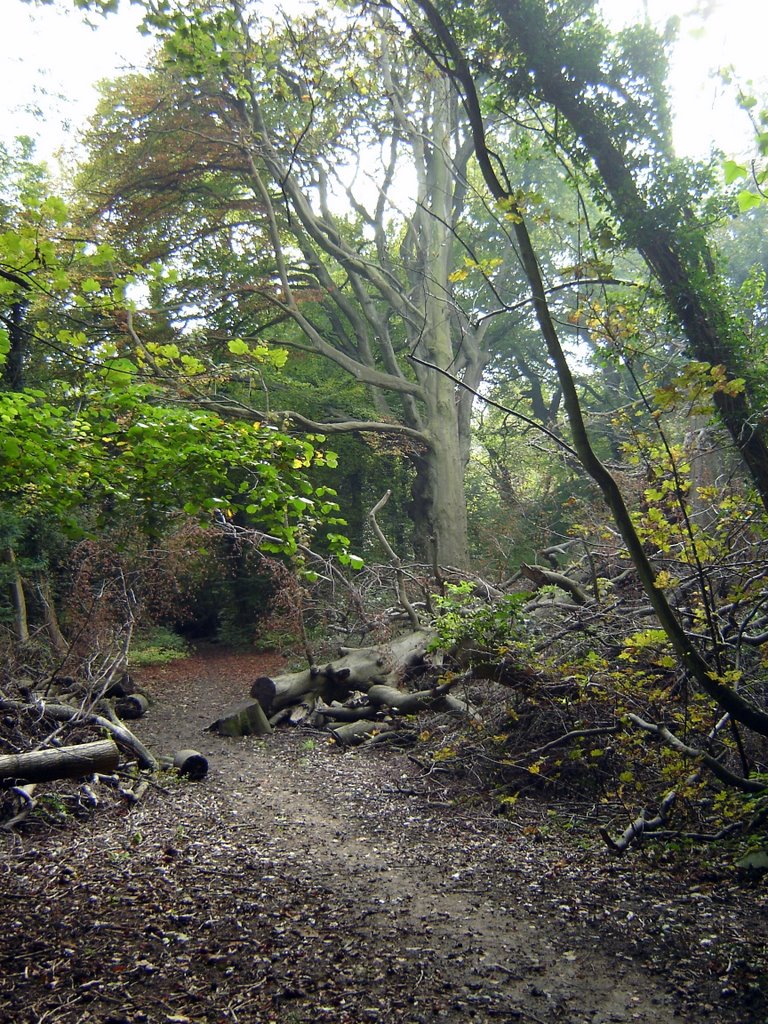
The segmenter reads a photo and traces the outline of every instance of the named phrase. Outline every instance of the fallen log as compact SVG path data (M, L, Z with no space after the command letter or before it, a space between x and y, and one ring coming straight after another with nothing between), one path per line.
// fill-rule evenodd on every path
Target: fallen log
M194 780L199 780L205 777L209 767L207 759L198 751L191 749L185 749L175 752L173 759L173 767L182 775Z
M266 715L271 715L302 700L308 694L320 692L326 688L327 676L322 675L323 670L314 666L301 672L282 675L274 678L263 676L258 677L251 686L250 696L257 701Z
M374 685L368 692L368 698L373 705L386 706L405 714L414 714L421 711L430 710L459 711L466 713L468 709L465 703L452 697L444 686L434 689L412 692L408 692L384 685Z
M37 783L62 778L77 778L97 773L111 773L119 764L119 751L115 743L110 739L93 742L18 754L0 756L0 779L16 779Z
M337 722L354 722L362 719L371 718L376 714L379 709L372 704L367 704L356 706L348 706L337 703L330 705L320 704L316 709L318 716L324 719L331 719Z
M116 699L114 704L115 712L119 718L129 720L135 720L141 718L147 712L149 705L147 697L143 694L137 692Z
M301 672L272 677L262 676L256 679L251 688L251 697L258 701L265 714L270 717L285 707L302 702L310 693L319 696L328 703L345 699L354 690L368 691L372 685L393 685L405 677L416 675L424 670L424 656L431 636L428 632L419 630L385 643L367 648L341 648L339 659L323 667L314 666Z
M364 719L356 722L347 723L329 727L329 731L336 742L342 745L356 745L362 743L370 737L389 731L394 727L388 722L378 722Z
M575 604L581 606L586 604L590 601L590 597L581 585L576 581L558 572L546 570L539 566L524 564L520 565L520 572L539 588L546 586L556 586L570 595Z

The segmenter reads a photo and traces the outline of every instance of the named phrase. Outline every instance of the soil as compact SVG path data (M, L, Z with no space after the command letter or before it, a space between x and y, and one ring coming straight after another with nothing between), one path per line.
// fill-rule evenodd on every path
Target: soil
M227 705L245 697L252 678L279 670L275 656L233 654L209 648L188 659L135 673L152 698L151 710L134 730L157 753L193 747L210 759L209 775L196 783L166 773L133 808L107 793L86 821L29 825L1 840L0 1021L15 1024L172 1022L318 1024L481 1022L553 1024L668 1023L766 1024L767 888L709 862L651 861L641 853L616 859L588 833L537 804L500 818L463 782L425 771L407 752L378 747L348 753L308 730L283 730L267 740L220 738L204 731Z

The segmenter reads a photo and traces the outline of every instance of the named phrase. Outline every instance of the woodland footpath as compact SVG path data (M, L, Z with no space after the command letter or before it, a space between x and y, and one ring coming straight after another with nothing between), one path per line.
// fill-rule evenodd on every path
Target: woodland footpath
M568 800L520 800L511 814L500 816L467 777L424 767L424 759L382 744L346 751L322 733L300 727L262 738L224 738L203 731L226 704L242 699L254 677L281 669L276 655L232 654L209 645L186 659L136 672L153 703L135 730L153 750L196 746L209 758L210 771L200 782L164 775L134 807L106 786L98 787L100 806L83 819L58 813L51 800L18 831L2 836L4 867L0 1020L11 1022L260 1022L392 1022L485 1021L595 1024L611 1022L757 1024L765 1020L766 887L737 872L719 848L705 858L645 847L624 859L613 856L583 819L589 808ZM429 721L434 731L456 728L437 713Z

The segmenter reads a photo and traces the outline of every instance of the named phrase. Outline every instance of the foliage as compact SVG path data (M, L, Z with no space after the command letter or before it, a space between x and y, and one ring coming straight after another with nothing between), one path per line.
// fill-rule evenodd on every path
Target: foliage
M184 659L190 652L189 644L183 638L164 627L155 626L150 629L139 633L134 637L130 648L128 663L130 667L136 667L159 664L166 664L176 660Z
M431 645L432 649L460 650L462 658L471 664L480 660L505 659L526 660L530 655L530 639L526 632L523 607L530 594L522 592L504 595L491 602L480 601L474 585L467 581L456 584L446 584L444 593L431 598L437 614L432 625L436 635Z
M0 252L8 382L24 368L33 384L0 392L1 454L9 500L21 521L48 519L74 534L126 516L147 536L160 538L181 514L217 517L224 530L257 527L268 550L294 556L311 534L354 566L338 521L323 428L373 437L347 445L356 534L364 536L364 502L395 463L402 489L392 535L404 538L405 491L413 483L412 534L423 562L443 530L461 562L465 492L480 557L495 543L505 572L553 539L575 538L591 599L564 625L555 601L532 603L550 624L551 678L534 680L485 742L507 774L531 786L584 778L617 817L672 790L690 824L707 802L718 828L736 820L747 800L704 778L702 751L754 790L765 770L765 590L768 451L765 444L766 310L762 231L766 117L756 115L756 163L725 162L726 193L712 167L675 159L670 140L665 38L645 23L612 34L593 0L446 5L441 34L431 3L401 13L463 93L472 126L442 77L403 40L387 14L309 14L282 25L246 5L164 2L145 6L162 48L154 71L109 84L90 134L91 156L77 187L99 197L89 212L95 243L81 244L64 205L46 198L38 173L5 154L11 178ZM526 594L485 601L465 582L435 598L437 645L457 651L477 669L533 661ZM521 717L536 737L547 716L575 735L571 744L524 758L516 744ZM307 593L288 588L273 610L280 633L295 638ZM230 636L252 636L251 618L229 607L220 622ZM377 176L373 199L360 189L363 153ZM472 419L473 391L498 401L494 411ZM713 226L737 254L730 267L711 242ZM492 207L469 155L472 143L496 204ZM662 725L689 747L647 740ZM614 514L615 529L595 512L598 489ZM546 441L521 440L520 421L541 428ZM749 216L725 225L732 209ZM35 324L31 346L22 325Z
M135 295L173 279L160 264L119 273L114 247L85 241L66 204L47 194L45 182L36 167L6 160L9 170L0 243L0 366L5 359L0 397L0 484L0 515L21 525L5 538L15 580L48 573L50 593L63 590L66 556L58 549L86 537L108 537L117 522L160 547L186 518L194 515L203 523L244 515L261 534L263 550L292 558L322 525L326 550L350 560L333 489L312 479L313 472L334 468L337 459L316 433L299 438L261 420L229 418L197 406L189 383L203 376L206 365L186 352L186 339L180 335L135 346ZM229 349L252 364L277 368L285 355L230 337ZM27 607L36 614L45 610L37 600ZM110 589L111 569L101 582Z
M750 162L743 162L728 158L723 160L722 168L725 186L739 185L735 198L738 209L742 214L764 205L768 197L768 109L759 109L760 102L757 97L739 88L739 105L750 116L754 130L755 156ZM730 84L733 76L726 72L725 81Z
M0 239L1 298L11 306L21 298L35 303L34 327L26 331L36 352L48 350L44 379L30 362L26 373L37 372L42 386L1 392L3 491L17 509L71 521L82 505L151 507L156 517L183 508L188 512L243 508L275 536L271 546L296 551L296 532L308 530L336 509L330 488L314 488L305 475L309 466L334 464L334 456L320 448L323 438L295 439L267 424L230 422L203 410L168 402L167 378L183 379L190 369L177 345L153 346L132 359L122 354L125 318L132 312L126 290L148 277L139 272L118 279L109 268L114 249L67 239L75 233L67 208L58 198L28 197L19 228L10 228ZM234 339L229 346L246 350L252 359L273 358ZM147 359L152 358L154 373L147 372ZM85 330L74 330L76 316Z

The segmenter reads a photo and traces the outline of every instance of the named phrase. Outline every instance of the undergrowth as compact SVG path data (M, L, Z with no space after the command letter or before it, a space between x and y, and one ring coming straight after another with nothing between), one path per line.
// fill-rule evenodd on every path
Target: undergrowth
M165 664L188 657L190 653L189 643L182 637L163 626L154 626L139 633L134 637L129 653L128 662L131 667L138 667L159 664Z

